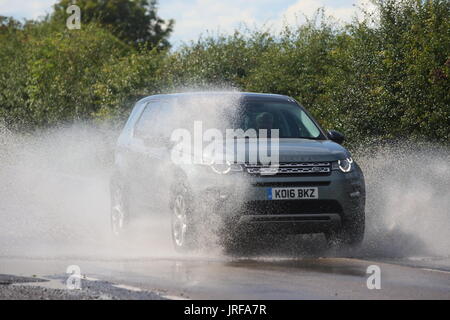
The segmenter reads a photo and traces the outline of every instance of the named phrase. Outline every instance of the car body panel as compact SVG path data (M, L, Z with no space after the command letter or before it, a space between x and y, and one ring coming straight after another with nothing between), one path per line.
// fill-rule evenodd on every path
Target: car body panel
M116 173L133 185L129 189L134 201L140 205L158 206L164 208L172 206L171 189L182 181L186 184L199 207L204 203L215 203L209 210L225 219L232 219L239 224L264 225L275 231L285 229L296 232L322 232L339 226L342 221L350 219L360 210L364 210L365 198L365 187L363 173L355 161L353 171L346 173L333 169L328 175L269 175L259 176L251 175L244 171L225 175L217 175L208 166L199 164L176 164L171 161L171 150L167 145L147 143L135 135L135 126L147 105L154 102L190 98L199 95L236 95L243 99L269 101L283 101L295 104L306 112L294 99L282 95L247 93L201 92L150 96L137 102L118 140L115 156ZM279 139L279 163L304 162L333 162L351 157L350 153L342 146L328 139L325 132L311 116L311 118L321 131L320 139ZM319 200L298 201L292 205L300 207L297 213L289 203L289 212L277 211L276 215L266 214L262 220L263 214L247 214L241 209L251 202L268 207L278 206L272 201L267 199L267 188L284 187L314 186L318 188ZM329 212L307 212L307 208L318 201L325 204L335 201L340 209ZM248 148L249 140L237 139L236 144L245 144ZM300 208L305 204L306 211ZM224 153L228 152L224 146Z

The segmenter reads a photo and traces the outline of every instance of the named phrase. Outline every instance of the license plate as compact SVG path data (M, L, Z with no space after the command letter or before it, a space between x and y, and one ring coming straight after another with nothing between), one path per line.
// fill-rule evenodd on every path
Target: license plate
M308 199L318 199L318 188L313 188L297 187L295 188L267 188L267 194L268 200L287 200Z

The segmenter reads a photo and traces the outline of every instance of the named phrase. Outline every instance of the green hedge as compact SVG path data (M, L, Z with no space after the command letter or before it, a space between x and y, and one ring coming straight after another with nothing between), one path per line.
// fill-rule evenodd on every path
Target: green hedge
M350 143L367 139L374 141L404 138L437 141L446 143L450 142L450 2L443 0L378 1L377 22L369 16L362 22L355 21L345 27L334 25L321 13L303 26L286 28L280 33L256 30L204 37L195 42L185 44L173 51L147 50L128 46L107 31L95 25L83 25L83 29L70 31L46 21L19 26L4 19L0 28L0 116L9 126L17 128L47 126L83 119L122 119L128 113L132 102L142 95L182 90L186 88L214 88L233 87L245 91L280 93L293 96L312 112L326 128L340 130L348 136Z

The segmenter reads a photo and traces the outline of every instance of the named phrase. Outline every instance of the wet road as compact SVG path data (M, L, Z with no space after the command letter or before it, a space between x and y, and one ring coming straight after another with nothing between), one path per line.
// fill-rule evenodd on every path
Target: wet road
M25 237L28 233L12 234L0 233L0 242L5 244L0 251L0 299L28 298L71 299L157 299L161 298L178 299L450 299L450 257L439 257L428 254L414 237L399 236L400 232L395 232L395 237L385 236L383 242L377 236L375 244L370 240L374 238L369 235L361 250L353 252L335 252L328 249L322 236L317 235L289 238L285 241L269 243L251 257L229 257L219 247L204 248L191 256L174 253L170 237L169 222L159 218L160 223L138 223L129 240L114 241L108 228L94 228L94 232L88 233L86 228L74 229L66 235L67 229L51 229L49 233L29 238ZM66 289L67 268L72 265L79 266L83 278L81 291L70 291ZM368 289L367 282L369 276L366 269L374 264L380 268L381 289ZM20 278L8 277L7 275L47 280L29 283Z
M89 283L98 283L97 290L105 297L115 297L112 288L122 288L131 292L145 292L155 294L159 297L191 299L450 299L450 276L449 259L411 259L386 262L347 258L255 258L247 259L192 257L179 257L165 258L113 259L94 259L68 258L46 259L41 258L27 259L16 257L0 257L0 274L10 274L52 280L48 282L33 282L34 285L65 289L65 271L68 265L78 265ZM365 272L370 265L380 266L381 276L381 289L368 289L367 280L370 275ZM119 296L115 298L138 298L131 295ZM143 298L155 298L147 296Z

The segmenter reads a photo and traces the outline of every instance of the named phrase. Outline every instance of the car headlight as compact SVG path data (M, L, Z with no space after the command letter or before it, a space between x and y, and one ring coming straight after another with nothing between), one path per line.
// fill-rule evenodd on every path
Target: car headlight
M233 172L240 172L244 170L240 164L231 163L228 161L224 163L214 163L210 164L210 166L213 171L214 172L218 174L223 174L221 175L227 174Z
M333 162L333 170L339 170L342 172L347 173L353 170L353 159L350 157L345 159L341 160L336 161L338 162Z

